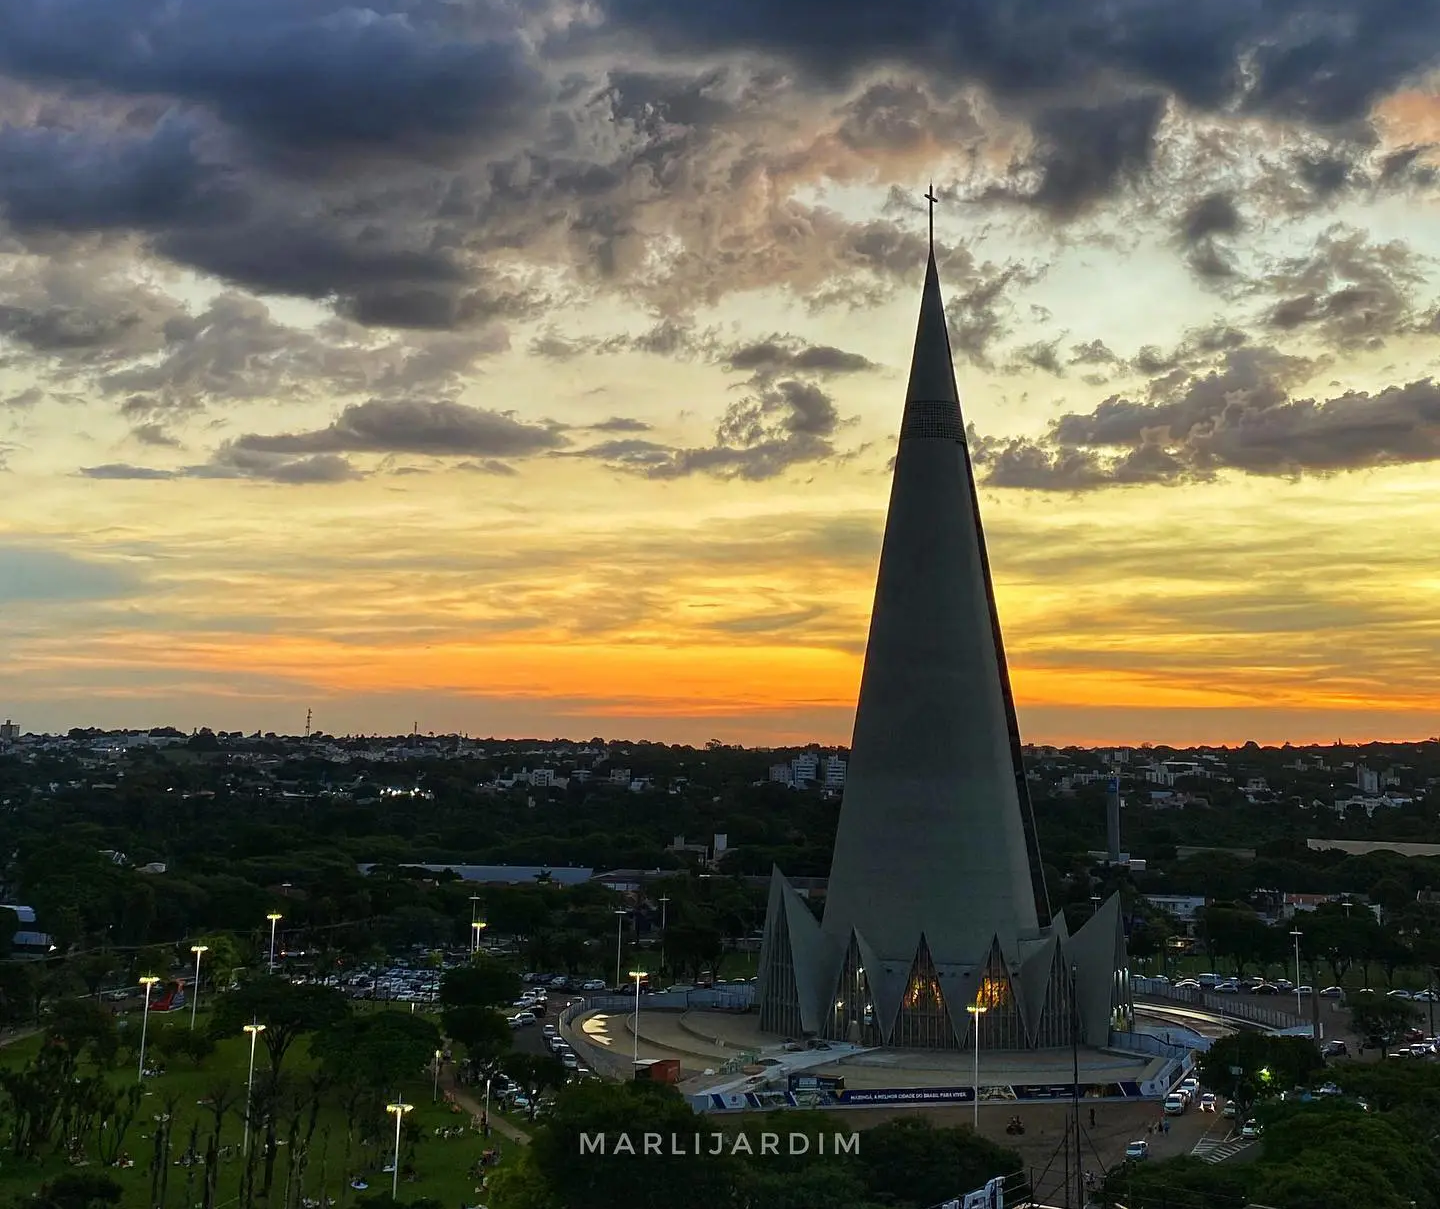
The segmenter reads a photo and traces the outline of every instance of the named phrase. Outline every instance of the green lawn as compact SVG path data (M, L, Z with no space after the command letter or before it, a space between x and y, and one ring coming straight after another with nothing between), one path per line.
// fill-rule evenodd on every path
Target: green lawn
M214 1116L198 1102L220 1084L230 1083L242 1096L222 1126L221 1144L233 1144L237 1157L221 1163L216 1205L236 1204L243 1165L238 1155L243 1135L243 1095L248 1062L248 1045L243 1037L224 1041L198 1071L182 1060L173 1061L164 1075L145 1081L145 1098L123 1146L136 1163L133 1168L107 1171L125 1189L121 1209L156 1209L151 1200L152 1159L155 1119L168 1099L176 1102L166 1205L170 1209L188 1209L202 1201L202 1167L183 1168L175 1163L190 1144L192 1123L199 1126L197 1149L204 1152ZM435 1137L436 1128L469 1124L468 1114L454 1114L444 1102L432 1103L432 1079L424 1075L401 1082L398 1091L415 1108L410 1115L422 1131L413 1162L418 1179L400 1184L400 1201L432 1197L449 1209L483 1202L469 1171L487 1146L500 1145L502 1156L517 1147L494 1136L489 1142L470 1130L457 1139ZM347 1163L346 1120L340 1104L325 1102L320 1112L300 1193L315 1200L326 1194L342 1207L362 1196L390 1189L391 1175L380 1171L393 1155L393 1117L378 1121L368 1130L375 1142L363 1151L356 1138ZM51 1156L39 1165L10 1155L8 1131L0 1139L0 1200L37 1189L46 1179L73 1169L63 1156ZM24 1065L39 1050L38 1036L0 1050L0 1066ZM304 1037L288 1053L283 1070L286 1075L307 1073L313 1066ZM271 1201L282 1204L288 1158L283 1147L278 1150ZM136 1080L135 1067L127 1060L111 1074L117 1086L127 1086ZM189 1025L183 1011L171 1019L151 1017L151 1029ZM370 1184L366 1193L351 1190L348 1180L359 1174ZM256 1056L257 1083L264 1074L268 1060L263 1048ZM100 1170L93 1142L88 1148L89 1170ZM206 1027L203 1011L197 1027Z

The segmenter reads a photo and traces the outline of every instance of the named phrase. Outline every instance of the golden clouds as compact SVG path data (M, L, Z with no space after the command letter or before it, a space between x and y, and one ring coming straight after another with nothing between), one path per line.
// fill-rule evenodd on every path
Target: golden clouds
M736 507L654 483L627 484L613 511L587 513L560 504L599 486L597 470L565 468L569 491L529 471L512 490L527 493L523 512L490 500L471 475L423 476L378 499L369 483L339 487L350 499L317 506L297 525L292 493L250 487L246 514L221 541L212 528L233 504L232 483L167 484L194 505L144 516L140 490L101 539L66 548L123 557L145 575L140 596L66 615L63 604L10 613L19 637L1 681L12 696L74 703L76 678L142 709L160 691L207 699L216 710L303 697L343 703L353 717L380 700L438 701L455 729L506 731L507 716L549 733L603 733L620 719L645 718L648 738L846 738L858 682L885 495L881 476L841 469L823 509ZM1135 489L1049 503L1005 492L986 495L985 508L1003 623L1022 715L1044 720L1026 731L1030 740L1165 741L1169 717L1208 716L1202 739L1243 741L1259 712L1320 718L1367 712L1376 724L1440 700L1440 603L1428 551L1440 538L1422 471L1386 474L1383 501L1357 476L1298 486L1245 480L1178 491ZM1095 731L1095 718L1139 710L1145 733Z

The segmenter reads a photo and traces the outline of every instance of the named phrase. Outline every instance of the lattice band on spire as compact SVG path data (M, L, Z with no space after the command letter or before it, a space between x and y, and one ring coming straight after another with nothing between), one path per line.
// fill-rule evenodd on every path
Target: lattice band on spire
M953 401L930 401L912 400L906 405L902 420L900 439L943 439L960 441L964 439L963 425L958 405Z

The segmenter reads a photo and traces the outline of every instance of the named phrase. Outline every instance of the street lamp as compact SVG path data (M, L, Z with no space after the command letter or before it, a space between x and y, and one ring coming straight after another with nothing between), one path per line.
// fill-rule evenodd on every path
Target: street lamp
M440 1048L434 1051L434 1076L432 1092L432 1102L438 1102L438 1082L443 1052Z
M1297 1017L1303 1018L1303 1012L1300 989L1301 981L1300 947L1300 938L1304 935L1302 931L1295 929L1289 934L1294 938L1296 978L1296 989Z
M622 949L624 920L629 911L623 909L617 909L613 912L617 915L617 942L616 965L616 977L614 985L617 989L622 985Z
M190 1026L191 1032L194 1029L198 1004L200 985L200 977L201 955L208 950L209 946L198 944L191 946L191 950L195 955L195 974L192 1001L192 1009Z
M275 967L276 928L278 923L283 917L281 913L272 912L267 915L270 925L269 966L269 970L273 974Z
M404 1115L413 1109L413 1105L401 1102L395 1102L386 1105L387 1111L395 1115L396 1121L394 1158L393 1163L392 1200L398 1199L398 1187L401 1129Z
M974 1032L974 1131L978 1134L978 1124L979 1120L978 1111L980 1099L978 1078L979 1074L980 1028L981 1018L988 1009L986 1005L981 1004L978 997L976 1003L968 1006L966 1010L972 1016Z
M161 980L158 976L147 975L140 978L139 982L144 988L145 997L142 1021L142 1035L139 1053L139 1065L137 1077L137 1082L143 1081L144 1073L145 1052L148 1027L148 1015L150 1008L151 988Z
M476 895L471 895L470 899L472 906L471 937L471 950L472 954L477 950L479 938L479 929L475 928L478 921L478 904L481 898Z
M248 1156L248 1143L250 1134L254 1068L255 1064L256 1042L259 1034L265 1030L267 1025L255 1022L243 1026L243 1031L250 1035L249 1062L247 1081L247 1090L242 1153Z
M482 934L487 926L486 921L472 921L472 946L471 951L473 956L478 954L481 947L481 940Z
M635 981L635 1008L633 1024L633 1049L632 1064L638 1067L639 1022L641 983L645 975L645 971L631 971L630 975Z
M491 1087L492 1075L486 1074L485 1091L484 1124L487 1131L489 1124L488 1119L490 1104Z
M662 910L661 958L660 965L662 971L667 970L666 957L667 909L670 896L662 896L659 900Z

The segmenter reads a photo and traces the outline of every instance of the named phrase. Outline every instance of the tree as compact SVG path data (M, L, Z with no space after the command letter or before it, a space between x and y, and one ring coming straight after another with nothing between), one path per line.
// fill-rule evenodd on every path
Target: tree
M1251 908L1242 904L1215 904L1203 908L1199 914L1202 933L1207 952L1213 959L1222 956L1232 958L1237 972L1242 974L1247 963L1268 959L1278 949L1273 932Z
M77 1060L85 1057L104 1069L113 1066L120 1049L119 1034L114 1016L105 1008L91 1000L63 999L51 1004L45 1032L49 1041L68 1050Z
M1367 1044L1377 1045L1387 1048L1395 1044L1414 1023L1418 1013L1411 1002L1382 996L1355 994L1349 1001L1352 1025L1365 1039Z
M502 1060L502 1070L527 1090L530 1101L529 1115L533 1118L537 1099L544 1091L564 1086L568 1077L568 1072L560 1060L548 1054L536 1054L513 1052Z
M1239 1209L1249 1203L1244 1176L1231 1166L1219 1166L1187 1156L1158 1162L1128 1163L1112 1167L1103 1185L1103 1203L1109 1205L1120 1203L1132 1209L1168 1209L1181 1204L1190 1209Z
M1208 1051L1199 1057L1198 1070L1202 1083L1247 1107L1263 1094L1307 1086L1326 1067L1311 1039L1244 1032L1216 1039Z
M956 1192L983 1186L991 1178L1021 1170L1023 1162L1018 1154L978 1136L968 1129L938 1127L920 1117L903 1117L865 1131L859 1162L866 1186L875 1199L892 1196L919 1206L940 1203L954 1196Z
M429 1019L408 1012L381 1011L361 1016L352 1016L316 1035L311 1044L311 1052L319 1059L322 1071L335 1081L356 1083L374 1090L383 1090L413 1076L434 1060L434 1054L440 1047L440 1033Z
M465 1046L467 1055L474 1063L486 1063L494 1060L510 1049L513 1039L513 1031L504 1015L488 1007L463 1005L446 1007L442 1015L442 1027L445 1035Z
M512 1003L520 993L521 981L514 971L490 958L478 956L471 964L445 971L441 977L439 998L442 1005L490 1007Z
M99 1209L103 1206L119 1204L123 1190L116 1181L100 1173L75 1172L59 1176L42 1187L38 1196L24 1202L35 1209Z
M272 1077L277 1080L285 1057L296 1039L303 1034L333 1028L350 1015L350 1005L338 989L310 984L294 984L277 976L266 976L248 981L217 999L212 1015L211 1033L217 1037L238 1035L246 1023L259 1022L267 1026L259 1035L269 1056Z
M653 1082L604 1083L588 1081L570 1087L557 1099L551 1116L534 1132L527 1154L531 1178L524 1182L498 1181L495 1209L562 1209L567 1206L626 1207L633 1209L670 1209L683 1205L732 1205L734 1160L727 1155L650 1156L645 1158L608 1154L604 1158L581 1152L580 1135L604 1134L611 1142L626 1133L639 1151L643 1133L690 1138L698 1128L694 1113L675 1090Z

